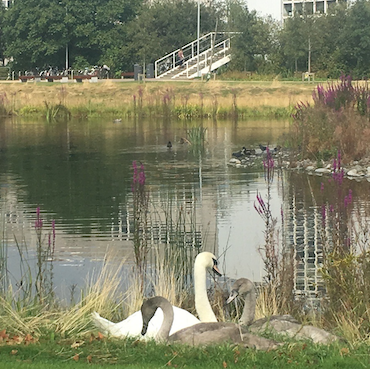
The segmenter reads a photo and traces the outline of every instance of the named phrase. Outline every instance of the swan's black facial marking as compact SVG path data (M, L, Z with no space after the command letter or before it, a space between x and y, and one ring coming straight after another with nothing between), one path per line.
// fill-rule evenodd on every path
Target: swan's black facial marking
M222 276L222 275L217 266L218 263L216 259L213 258L212 261L213 259L213 268L212 268L215 274L219 275L217 276Z
M148 324L147 323L143 323L143 327L141 333L141 335L145 335L147 331L148 327Z

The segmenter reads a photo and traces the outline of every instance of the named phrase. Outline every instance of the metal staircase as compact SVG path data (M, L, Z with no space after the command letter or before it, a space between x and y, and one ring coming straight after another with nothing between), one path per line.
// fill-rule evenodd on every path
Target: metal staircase
M209 71L213 71L230 61L230 36L224 32L211 32L199 38L199 42L196 40L182 47L184 58L183 66L182 64L181 66L177 56L180 49L178 49L155 61L155 79L171 80L190 79L207 74ZM199 54L198 51L198 44L199 46Z

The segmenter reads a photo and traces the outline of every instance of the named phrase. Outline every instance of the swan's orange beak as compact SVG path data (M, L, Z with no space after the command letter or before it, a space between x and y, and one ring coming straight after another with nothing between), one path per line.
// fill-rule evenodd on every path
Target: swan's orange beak
M213 269L212 267L213 272L219 276L222 276L222 274L219 270L217 264L217 260L215 259L213 259Z

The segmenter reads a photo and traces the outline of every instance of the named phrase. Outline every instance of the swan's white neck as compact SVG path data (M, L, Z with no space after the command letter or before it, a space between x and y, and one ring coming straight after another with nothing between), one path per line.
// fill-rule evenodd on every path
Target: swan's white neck
M217 322L217 319L213 311L210 303L208 298L206 286L206 269L203 265L198 265L195 262L194 269L194 277L195 299L195 307L201 322Z

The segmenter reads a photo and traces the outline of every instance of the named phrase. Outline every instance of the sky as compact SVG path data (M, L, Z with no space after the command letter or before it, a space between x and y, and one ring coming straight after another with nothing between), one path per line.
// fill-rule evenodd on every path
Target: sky
M264 16L268 15L272 15L273 18L277 20L281 20L281 0L247 0L246 2L249 10L256 10L259 15Z

